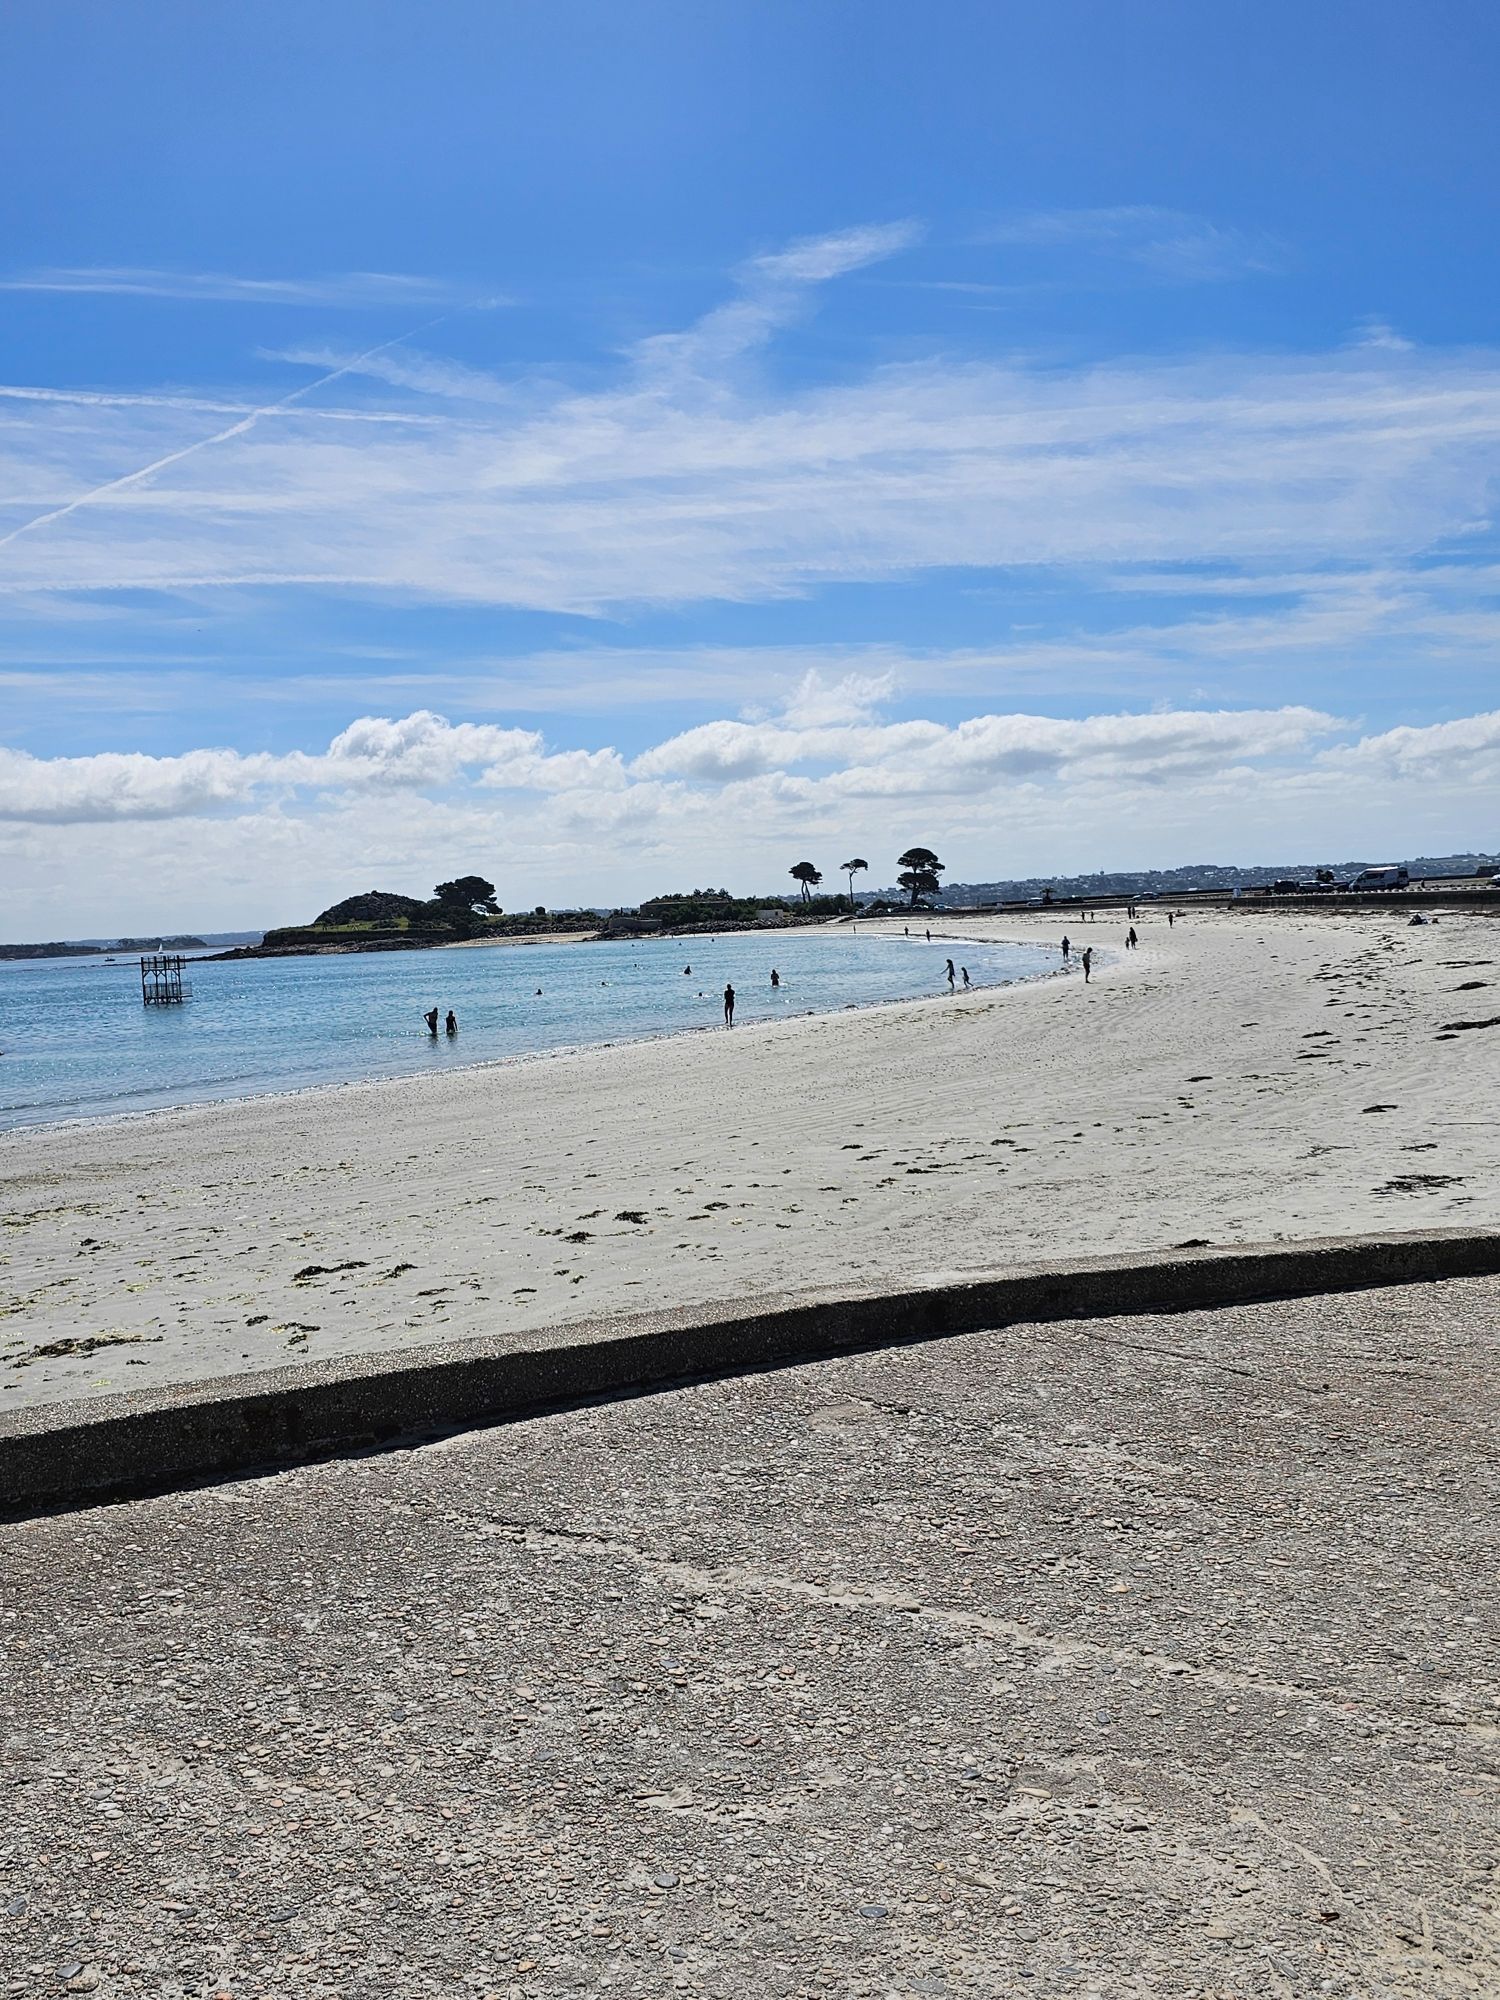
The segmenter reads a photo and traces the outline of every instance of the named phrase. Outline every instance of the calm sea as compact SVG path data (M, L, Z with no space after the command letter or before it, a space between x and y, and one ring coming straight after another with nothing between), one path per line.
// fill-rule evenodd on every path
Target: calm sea
M142 1007L136 958L0 963L0 1129L460 1066L558 1049L719 1027L725 982L735 985L740 1024L947 990L943 963L951 950L976 985L1012 982L1056 968L1056 954L1038 947L830 935L762 934L668 940L482 948L223 963L188 962L193 997L178 1008ZM431 1041L421 1016L433 1005L458 1016L459 1034ZM778 991L769 986L773 966L782 974Z

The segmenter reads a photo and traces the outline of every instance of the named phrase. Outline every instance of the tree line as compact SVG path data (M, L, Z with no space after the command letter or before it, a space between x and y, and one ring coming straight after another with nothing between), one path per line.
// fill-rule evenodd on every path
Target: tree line
M898 856L898 885L909 894L911 905L915 909L920 897L938 894L945 866L934 852L924 847L913 846ZM811 892L823 879L822 872L810 861L804 860L792 865L789 875L800 884L804 902L810 900ZM865 858L857 857L839 864L839 871L848 877L850 906L854 908L854 876L869 869Z

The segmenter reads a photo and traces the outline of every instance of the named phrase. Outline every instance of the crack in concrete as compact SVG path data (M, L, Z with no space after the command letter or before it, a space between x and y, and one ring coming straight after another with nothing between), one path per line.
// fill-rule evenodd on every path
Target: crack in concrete
M507 1534L517 1545L542 1552L577 1549L621 1558L683 1589L695 1592L792 1599L838 1609L907 1615L949 1633L998 1639L1065 1665L1087 1660L1146 1668L1214 1690L1268 1694L1302 1702L1330 1702L1352 1708L1347 1690L1321 1691L1263 1676L1239 1674L1146 1649L1058 1637L1008 1618L925 1603L911 1593L877 1586L828 1585L738 1566L709 1568L654 1556L634 1544L589 1530L548 1528L512 1517L484 1516L491 1532Z

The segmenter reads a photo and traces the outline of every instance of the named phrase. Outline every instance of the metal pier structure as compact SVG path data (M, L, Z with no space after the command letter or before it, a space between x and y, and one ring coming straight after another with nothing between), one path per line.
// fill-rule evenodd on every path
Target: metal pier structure
M145 1006L179 1005L192 996L192 986L183 979L184 958L179 955L142 955L140 962L142 999Z

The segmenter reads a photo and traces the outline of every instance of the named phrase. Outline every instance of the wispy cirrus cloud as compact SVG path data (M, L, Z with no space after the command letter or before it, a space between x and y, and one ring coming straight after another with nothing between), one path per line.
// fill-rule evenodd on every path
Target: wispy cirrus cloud
M815 289L870 264L887 260L916 245L923 233L920 223L907 220L867 225L800 240L777 252L765 253L741 264L735 272L736 294L683 331L654 335L637 344L630 357L640 371L684 383L701 381L763 345L775 332L804 311L808 295Z
M1124 263L1163 282L1198 283L1274 273L1286 267L1287 248L1268 234L1216 223L1202 216L1155 205L1126 205L1110 207L1060 209L1031 212L1000 220L982 231L977 240L990 244L1043 250L1082 252Z
M275 278L142 267L46 267L0 277L0 291L117 296L179 301L359 309L383 307L412 308L459 303L468 295L444 280L398 273L356 272L297 278Z
M833 581L893 581L931 570L1083 566L1099 579L1176 562L1203 570L1388 562L1484 530L1500 430L1500 356L1344 351L1298 358L1236 355L1060 369L1017 361L931 359L798 390L709 368L703 343L631 368L618 386L586 395L532 379L482 414L473 383L447 394L435 378L408 412L321 412L310 401L328 383L382 369L395 344L359 355L206 436L188 411L97 407L88 423L32 405L10 425L0 464L16 524L1 537L0 589L69 592L291 586L597 614L632 605L788 598Z
M831 282L915 246L917 225L890 221L806 240L737 265L727 300L684 329L647 338L617 358L613 379L580 389L554 371L485 369L420 349L412 336L349 350L322 341L281 352L316 375L273 400L16 389L0 394L0 588L17 607L122 592L218 592L223 603L315 590L385 601L616 616L642 606L787 601L833 583L897 583L944 571L1065 574L1101 602L1131 592L1262 593L1295 568L1294 603L1149 629L1049 635L976 652L973 671L1015 675L1063 666L1125 683L1137 663L1247 660L1397 628L1431 644L1476 644L1494 623L1479 586L1500 433L1500 354L1361 344L1305 355L1218 354L1062 365L1047 357L937 354L896 364L848 362L833 379L787 382L769 345ZM1039 239L1169 240L1163 210L1119 209L1025 218L1009 226ZM1475 587L1438 605L1417 566L1444 545ZM1383 578L1378 587L1315 582L1319 570ZM640 685L664 689L674 669L645 663ZM578 675L602 690L613 664L599 658ZM567 707L565 669L542 706ZM968 669L936 664L952 686ZM319 399L337 381L338 407Z

